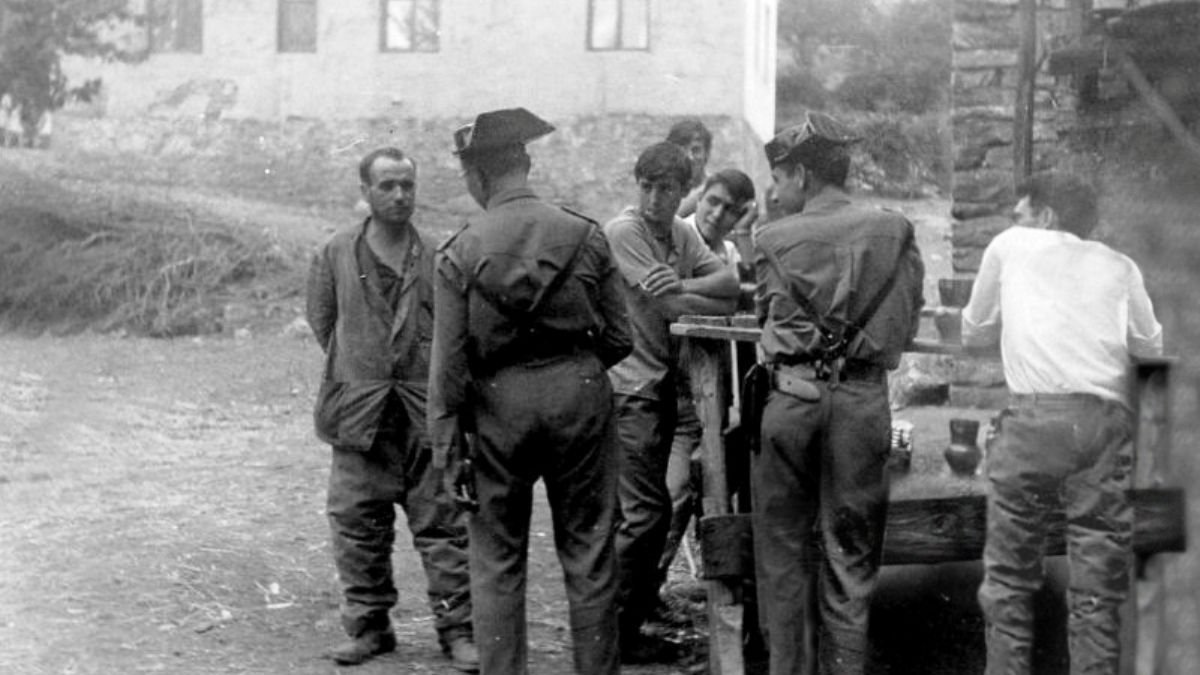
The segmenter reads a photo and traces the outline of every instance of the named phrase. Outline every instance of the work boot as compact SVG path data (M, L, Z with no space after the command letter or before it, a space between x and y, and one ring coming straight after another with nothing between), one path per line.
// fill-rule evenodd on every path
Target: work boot
M326 657L341 665L359 665L379 655L394 651L397 645L395 634L389 629L385 631L374 631L365 633L326 652Z
M478 651L471 637L463 635L447 639L442 646L443 652L451 661L451 665L458 670L467 673L479 673L480 664Z

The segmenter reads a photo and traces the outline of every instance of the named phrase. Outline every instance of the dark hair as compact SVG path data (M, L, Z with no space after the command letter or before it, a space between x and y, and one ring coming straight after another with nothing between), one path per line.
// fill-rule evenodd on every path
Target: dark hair
M689 118L676 123L669 129L666 141L685 148L694 140L700 140L704 146L706 151L711 151L712 139L712 133L699 119Z
M702 192L706 191L715 184L722 184L729 192L731 197L736 204L740 205L755 199L755 188L751 179L742 171L730 168L722 170L709 176L705 182Z
M503 175L516 170L528 171L532 163L524 145L516 144L506 147L473 153L467 156L459 156L463 165L478 168L485 176L492 178Z
M675 180L682 186L686 186L690 183L692 172L691 163L685 151L678 145L668 142L661 142L648 147L640 154L634 169L634 175L637 180L667 177Z
M381 157L385 157L398 161L408 161L412 166L415 173L417 165L414 159L408 156L401 149L391 146L386 146L375 149L369 152L360 160L358 169L361 183L364 185L371 185L371 179L370 171L375 161Z
M1097 196L1093 188L1082 179L1072 174L1052 171L1044 171L1033 174L1019 184L1016 190L1017 197L1028 197L1032 208L1039 212L1045 208L1051 208L1057 216L1059 229L1072 233L1082 238L1089 236L1098 224Z
M785 168L788 173L793 174L797 165L803 166L805 170L825 183L838 187L844 187L849 174L850 160L849 149L843 144L832 143L815 138L806 141L806 147L793 154L793 156L776 164Z

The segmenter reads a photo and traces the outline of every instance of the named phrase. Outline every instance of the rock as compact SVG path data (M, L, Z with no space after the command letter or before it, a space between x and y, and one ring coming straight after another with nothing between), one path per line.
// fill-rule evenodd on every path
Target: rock
M285 326L282 330L282 336L302 339L312 337L312 332L305 318L301 316L296 318Z

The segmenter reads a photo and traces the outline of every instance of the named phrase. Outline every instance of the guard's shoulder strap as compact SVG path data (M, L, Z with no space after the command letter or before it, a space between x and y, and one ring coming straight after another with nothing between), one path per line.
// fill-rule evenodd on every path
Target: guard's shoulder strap
M579 218L593 225L598 227L601 223L583 214L563 205L557 205L561 210L571 215Z
M444 252L456 239L459 235L469 227L469 221L464 223L460 228L453 233L437 246L436 250L440 253Z

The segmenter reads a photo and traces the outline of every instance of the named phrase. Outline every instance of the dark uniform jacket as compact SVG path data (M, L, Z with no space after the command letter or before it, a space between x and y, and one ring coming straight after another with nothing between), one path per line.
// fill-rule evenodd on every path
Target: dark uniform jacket
M769 362L791 364L819 359L823 352L822 342L813 317L793 300L788 287L763 254L762 248L772 251L814 308L837 325L860 321L867 305L900 263L893 287L845 353L847 361L862 362L891 370L897 367L902 352L916 335L923 296L924 268L910 222L897 213L854 204L847 194L835 190L819 194L805 206L804 211L765 224L757 234L755 246L756 312L763 327L761 345Z
M472 218L458 233L440 247L436 265L437 317L429 406L430 434L436 456L448 450L461 430L459 416L468 401L469 382L509 366L583 350L594 352L607 369L630 351L628 320L608 246L595 222L540 201L532 191L523 187L492 196L485 213ZM559 275L570 266L571 273Z
M387 299L377 266L377 260L364 239L368 220L359 225L339 231L313 258L307 283L307 319L327 358L314 415L317 434L322 440L338 446L370 448L391 393L395 392L407 417L407 424L423 434L433 316L432 277L433 252L414 227L395 305Z

